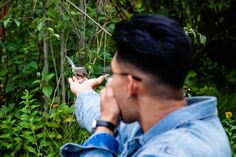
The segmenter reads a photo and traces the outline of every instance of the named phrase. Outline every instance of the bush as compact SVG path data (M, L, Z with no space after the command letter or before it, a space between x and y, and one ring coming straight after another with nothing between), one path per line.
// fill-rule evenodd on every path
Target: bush
M232 116L234 115L230 112L225 112L225 117L222 121L222 123L229 138L232 152L232 156L235 157L236 157L236 120L233 118L236 118Z
M33 99L34 95L29 92L30 91L25 90L23 94L21 103L17 105L17 110L15 105L3 106L0 110L0 138L1 156L7 157L8 156L14 157L19 156L45 156L52 157L59 156L59 148L67 142L75 142L80 143L84 141L90 134L84 130L80 128L76 121L73 113L74 111L74 106L70 107L64 104L51 108L49 113L42 113L40 107L41 105L37 103L36 99Z

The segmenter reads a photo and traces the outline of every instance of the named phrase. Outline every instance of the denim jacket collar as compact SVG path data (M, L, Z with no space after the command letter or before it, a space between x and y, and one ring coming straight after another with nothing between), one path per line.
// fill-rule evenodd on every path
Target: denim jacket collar
M188 104L187 106L179 109L171 113L166 116L149 130L146 133L139 137L139 141L141 145L145 144L146 143L152 138L157 136L167 131L178 127L189 121L201 119L204 119L210 117L216 117L218 113L217 108L216 98L214 97L203 96L201 97L191 97L186 99Z

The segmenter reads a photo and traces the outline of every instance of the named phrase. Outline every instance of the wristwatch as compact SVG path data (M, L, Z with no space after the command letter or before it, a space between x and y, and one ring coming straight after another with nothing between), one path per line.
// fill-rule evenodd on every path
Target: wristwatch
M112 123L107 121L101 120L94 120L92 123L92 132L93 134L98 126L106 127L107 128L113 132L115 132L116 126Z

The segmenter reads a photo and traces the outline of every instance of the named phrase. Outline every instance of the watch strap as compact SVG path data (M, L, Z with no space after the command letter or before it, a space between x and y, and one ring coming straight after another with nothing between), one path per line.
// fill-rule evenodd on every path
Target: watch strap
M115 132L116 126L112 123L107 121L101 120L96 120L96 124L93 129L93 133L97 127L100 126L105 127L112 131L113 132Z

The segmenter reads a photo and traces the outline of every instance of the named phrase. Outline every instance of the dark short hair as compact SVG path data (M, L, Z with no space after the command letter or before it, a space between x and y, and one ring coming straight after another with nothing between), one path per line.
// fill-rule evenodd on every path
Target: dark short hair
M117 47L117 53L116 57L118 62L124 62L133 65L137 68L145 73L151 74L163 83L175 89L179 89L183 87L184 81L187 74L190 68L192 59L192 47L189 39L184 32L179 24L175 21L167 17L163 16L137 15L128 20L124 20L118 23L115 27L112 37Z

